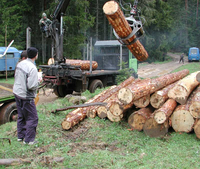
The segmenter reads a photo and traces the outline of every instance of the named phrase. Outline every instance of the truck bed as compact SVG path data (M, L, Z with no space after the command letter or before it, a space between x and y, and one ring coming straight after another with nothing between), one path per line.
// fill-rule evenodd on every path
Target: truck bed
M10 88L12 91L13 85L4 83L0 83L0 103L4 103L8 101L14 100L14 96L12 92L10 91L8 91ZM9 89L8 90L4 89L5 88Z
M95 70L91 72L89 71L85 71L85 74L90 77L95 76L109 75L113 74L111 75L119 74L119 71L117 70Z

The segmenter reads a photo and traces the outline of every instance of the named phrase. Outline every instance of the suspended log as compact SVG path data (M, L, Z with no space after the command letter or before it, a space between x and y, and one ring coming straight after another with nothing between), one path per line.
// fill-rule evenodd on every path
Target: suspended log
M136 130L141 131L143 130L143 127L147 119L149 119L149 118L153 112L153 109L150 107L146 108L142 108L137 111L133 112L129 117L128 119L128 123L131 128Z
M189 110L188 106L186 105L181 105L177 106L177 107L173 113L171 117L171 121L173 129L177 132L185 132L187 133L192 131L194 123L194 119L188 110Z
M193 94L193 95L190 106L189 105L189 110L191 114L194 118L200 118L200 85L199 85L192 94Z
M159 124L162 124L163 123L170 117L177 105L176 101L172 99L168 99L163 105L162 107L155 111L154 116L155 121Z
M198 139L199 138L200 140L200 120L198 120L196 124L194 126L194 131Z
M127 87L120 89L118 93L118 99L124 104L129 104L134 101L146 95L154 93L154 92L159 90L170 84L171 84L180 79L181 79L186 76L189 72L186 68L185 70L184 70L174 73L162 76L155 79L146 79L141 81L136 84L127 86Z
M143 130L145 134L151 137L161 137L165 136L168 131L169 127L169 125L168 121L166 121L162 124L158 124L155 120L154 118L154 114L152 114L150 118L146 120L146 121L143 127Z
M169 98L171 98L175 100L179 103L183 105L184 104L185 104L190 94L199 84L199 83L196 79L196 77L199 72L200 71L196 72L195 72L182 79L170 90L169 90L168 94Z
M64 120L61 124L63 129L66 130L68 130L74 126L87 117L86 114L89 108L90 107L83 107L85 108L80 108L76 109L68 114L67 114L65 119ZM89 100L86 104L90 103L95 102L102 96L106 93L109 93L110 89L111 91L113 87L116 87L114 86L110 88L97 95L93 98Z
M127 44L128 49L129 49L134 56L140 61L144 61L148 58L148 54L143 46L140 42L140 41L136 39L136 35L130 36L130 37L128 36L132 33L132 29L130 26L128 22L125 18L123 13L120 8L117 2L113 1L109 1L105 3L103 7L103 10L110 24L111 24L115 31L118 36L122 39L123 43ZM132 44L130 43L133 42Z
M116 93L122 88L130 84L135 80L134 77L130 76L132 77L130 77L126 80L117 86L113 88L98 99L98 102L106 102L106 103L110 100L112 99L110 97L114 98L115 93ZM87 112L87 116L92 118L96 117L97 111L99 107L100 106L93 106L89 108ZM103 118L105 118L104 116L106 115L104 113Z
M168 91L172 88L174 87L177 82L176 82L172 84L167 86L167 87L164 88L160 90L155 92L150 98L150 103L153 107L157 109L161 107L167 100L169 98L168 95Z
M80 60L70 59L66 59L65 63L69 65L76 66L80 67L81 70L90 70L90 61L88 60ZM98 66L98 63L96 61L92 61L92 70L96 70ZM54 64L54 59L52 58L51 57L48 61L48 65Z
M144 108L148 106L150 102L150 94L149 94L145 96L144 96L137 100L136 100L133 102L136 107L140 108Z

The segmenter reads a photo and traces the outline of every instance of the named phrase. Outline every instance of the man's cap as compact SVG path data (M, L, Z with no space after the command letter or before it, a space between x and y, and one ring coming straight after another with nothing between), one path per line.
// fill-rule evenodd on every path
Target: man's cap
M35 47L31 47L27 49L27 52L28 58L32 58L31 59L35 57L36 57L37 53L38 55L38 51Z

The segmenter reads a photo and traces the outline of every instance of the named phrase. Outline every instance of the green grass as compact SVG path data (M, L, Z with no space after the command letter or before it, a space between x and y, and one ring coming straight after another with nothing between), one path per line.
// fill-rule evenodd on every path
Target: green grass
M7 79L6 81L6 77L2 76L0 76L0 83L5 83L14 84L14 77L10 76L7 78Z
M200 159L200 141L196 137L194 133L188 134L185 133L181 134L173 131L163 138L151 138L145 135L144 132L130 131L127 122L124 120L118 123L113 123L108 120L102 120L97 117L94 119L86 119L71 130L67 131L63 131L60 125L66 115L70 111L60 112L55 115L50 113L49 111L57 108L61 108L69 105L67 98L57 100L53 103L37 106L39 121L36 138L39 142L38 144L30 146L17 142L17 136L16 131L17 129L16 122L8 123L0 126L0 138L11 138L11 144L10 146L7 140L0 140L0 159L9 158L15 158L30 159L32 164L24 164L16 167L19 168L64 168L85 169L106 168L110 169L137 168L153 168L161 169L166 168L200 168L199 157ZM174 71L175 72L185 69L189 69L191 73L200 70L199 63L190 63L190 64L182 66ZM45 159L55 157L64 157L64 161L60 163L54 162L47 163ZM104 89L101 89L92 94L87 91L82 94L90 99ZM5 167L0 165L0 168L17 168L11 166Z

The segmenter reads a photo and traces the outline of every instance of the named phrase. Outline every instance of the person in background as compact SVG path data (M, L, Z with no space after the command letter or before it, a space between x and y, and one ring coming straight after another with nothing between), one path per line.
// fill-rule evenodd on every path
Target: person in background
M52 22L49 18L48 20L46 13L44 13L43 12L42 17L39 22L39 25L41 30L45 35L45 37L49 37L49 33L48 29L49 31L49 26Z
M38 57L38 51L35 47L31 47L27 49L27 52L28 58L18 63L16 68L14 85L13 88L13 93L14 93L17 106L18 115L17 126L18 137L18 141L23 141L24 144L28 144L31 145L37 143L35 140L36 133L36 129L38 124L38 117L34 99L36 97L38 85L39 85L38 80L38 71L34 63L35 61Z
M180 56L179 64L182 60L183 64L184 64L184 54L183 52Z
M27 59L28 55L27 57L27 50L24 50L21 54L20 61L19 62L23 60Z

